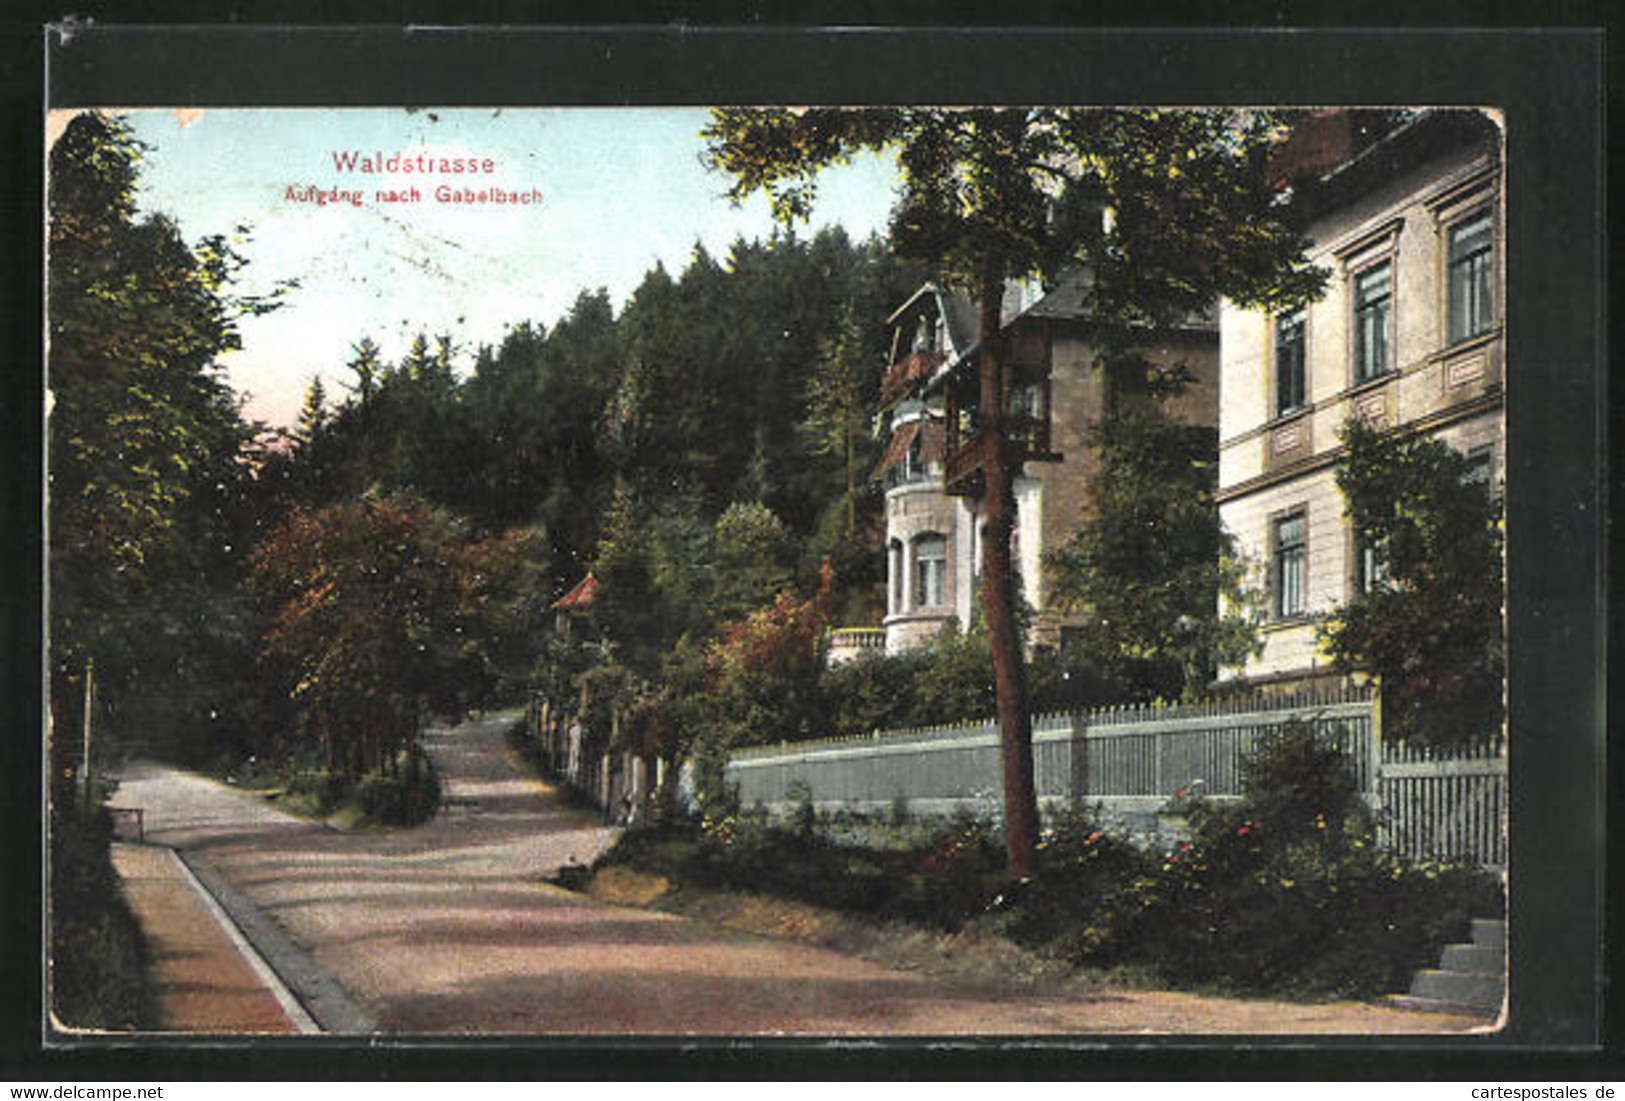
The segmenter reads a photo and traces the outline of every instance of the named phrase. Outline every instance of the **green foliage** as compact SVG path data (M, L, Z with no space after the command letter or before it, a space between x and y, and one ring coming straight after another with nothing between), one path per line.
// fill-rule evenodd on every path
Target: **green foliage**
M491 609L504 603L496 588L504 570L492 567L523 552L523 541L510 545L468 544L452 519L411 497L372 497L314 512L297 511L254 552L254 582L271 614L265 650L283 671L283 682L306 727L324 749L324 769L356 778L366 767L381 771L397 752L414 742L423 715L458 711L490 681L481 643L499 635Z
M1119 681L1102 670L1101 665L1079 646L1069 643L1059 648L1037 648L1029 659L1028 672L1031 698L1035 712L1077 711L1126 702L1130 694Z
M600 587L592 618L596 630L609 645L616 661L626 666L645 682L657 682L663 664L681 637L702 635L711 625L717 584L713 529L698 512L694 498L684 493L645 496L626 481L616 485L603 525L603 531L591 567Z
M1487 484L1473 481L1467 460L1443 442L1431 438L1380 433L1362 421L1350 421L1343 430L1346 453L1336 475L1357 538L1376 552L1380 580L1335 611L1322 629L1322 642L1339 669L1374 674L1382 685L1385 733L1433 746L1457 745L1494 734L1501 726L1504 667L1503 608L1503 544L1500 503Z
M338 808L350 786L346 777L341 773L315 768L298 770L288 779L283 795L284 799L291 797L299 807L308 808L308 813L317 816L326 816Z
M737 618L772 601L789 588L792 580L790 565L794 550L788 531L770 509L758 502L746 503L735 502L719 517L714 530L716 595L713 605L719 617L725 619Z
M864 734L876 731L983 721L993 716L993 695L985 637L975 633L966 637L948 629L930 646L891 655L869 651L822 672L819 685L827 730L813 736ZM1036 712L1085 709L1123 701L1125 693L1084 656L1044 649L1036 652L1029 662L1030 691Z
M437 772L419 746L413 745L402 751L392 771L386 774L374 774L364 777L356 787L355 794L366 820L380 825L399 826L415 825L431 817L439 805L441 788Z
M1376 849L1368 813L1359 799L1346 763L1333 749L1317 744L1308 727L1291 727L1265 745L1246 769L1243 799L1228 805L1193 799L1183 804L1193 836L1144 867L1106 900L1101 915L1077 933L1069 949L1078 961L1099 965L1135 962L1175 985L1219 984L1238 991L1364 998L1403 987L1413 969L1435 963L1442 944L1464 933L1468 918L1493 913L1499 904L1495 881L1477 870L1407 863Z
M1097 947L1116 935L1106 920L1126 888L1146 868L1147 856L1122 838L1106 830L1091 807L1069 807L1050 816L1038 842L1038 875L989 918L989 925L1018 943L1042 949L1057 944L1070 949L1081 943Z
M916 725L946 723L993 715L996 704L990 652L985 634L980 632L960 633L950 626L941 631L931 646L930 657L920 668L914 684L914 719Z
M702 738L696 743L693 760L695 789L697 808L708 833L714 833L736 819L741 809L736 785L729 783L726 777L726 770L730 755L730 747L721 738Z
M932 656L929 650L911 650L894 656L872 651L861 653L853 659L827 669L820 678L820 688L828 721L828 732L837 735L865 734L880 730L899 729L915 725L918 714L915 685Z
M1244 586L1244 570L1229 535L1221 527L1216 500L1217 442L1212 429L1194 429L1170 420L1157 409L1128 407L1113 411L1102 432L1099 470L1093 481L1096 511L1088 523L1051 556L1047 564L1057 603L1083 614L1076 645L1139 699L1172 698L1203 691L1221 665L1239 663L1258 648L1259 595Z
M817 686L824 667L821 643L826 622L820 595L801 601L783 592L771 603L724 627L723 636L708 648L706 658L708 708L712 735L726 745L739 746L766 742L806 740L822 729Z
M1204 308L1216 296L1273 309L1315 296L1326 274L1301 264L1306 242L1286 220L1276 181L1264 170L1265 160L1282 135L1277 120L1266 113L1201 110L1026 108L955 110L932 108L832 109L802 110L721 109L706 131L710 163L733 178L729 196L738 201L758 191L768 194L777 217L788 223L811 213L818 172L861 151L894 152L906 179L890 228L899 254L924 260L949 277L979 285L992 261L999 279L1084 261L1100 274L1092 294L1097 315L1126 323L1174 321ZM1116 212L1109 227L1097 218L1102 206Z
M162 217L137 218L134 201L141 148L122 121L92 112L75 116L51 148L48 192L50 453L51 708L59 723L77 719L78 678L89 658L97 663L100 736L140 729L203 739L219 728L210 720L236 705L252 655L253 623L235 588L256 524L248 492L251 427L243 422L215 360L238 345L238 319L275 308L288 283L265 296L241 295L231 289L246 262L232 243L248 240L247 229L187 246L174 225Z
M685 885L768 893L845 911L951 930L987 905L1003 882L1003 850L996 830L988 820L961 815L923 830L900 830L893 843L875 846L839 839L822 815L809 814L782 824L736 811L727 815L707 815L701 825L679 824L628 830L594 868L624 866L667 877Z
M385 769L358 778L321 768L298 768L287 776L278 804L293 813L324 819L348 807L359 810L358 824L382 826L413 826L431 818L438 808L441 794L439 776L420 746L410 745L398 752Z
M56 1020L72 1028L125 1031L158 1026L158 1004L148 971L148 951L140 929L125 900L122 887L109 857L110 828L105 811L99 808L89 817L72 810L51 814L49 944L50 1009Z

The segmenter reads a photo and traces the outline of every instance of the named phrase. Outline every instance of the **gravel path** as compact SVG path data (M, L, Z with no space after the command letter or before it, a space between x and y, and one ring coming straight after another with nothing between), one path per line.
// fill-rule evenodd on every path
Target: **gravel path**
M524 774L502 738L506 721L492 718L432 733L427 746L443 776L445 807L432 822L411 831L345 833L281 814L263 800L202 778L152 765L136 765L125 773L118 802L145 808L148 838L181 849L193 866L222 880L357 1003L382 1032L417 1034L857 1035L1072 1035L1185 1032L1241 1034L1462 1032L1478 1021L1360 1004L1302 1005L1108 989L1086 999L965 995L930 980L809 946L733 933L670 915L609 905L547 885L542 879L571 859L589 863L612 839L612 832Z

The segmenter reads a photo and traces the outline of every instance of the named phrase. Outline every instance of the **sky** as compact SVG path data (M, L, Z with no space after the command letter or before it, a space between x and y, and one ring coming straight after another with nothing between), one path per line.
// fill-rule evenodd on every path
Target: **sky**
M450 109L446 110L348 109L139 110L120 113L149 147L141 161L140 209L172 217L188 241L250 227L238 247L249 261L238 289L260 294L284 279L300 280L281 310L241 323L243 348L221 358L233 386L246 396L249 416L284 426L294 420L312 375L321 374L329 395L339 396L352 345L370 336L394 362L418 332L453 335L465 370L480 343L498 343L507 327L527 320L551 326L583 292L605 287L617 311L657 260L675 275L684 268L697 242L721 258L736 237L765 238L775 227L761 195L734 209L725 196L727 180L702 165L704 108ZM895 183L895 166L876 157L826 172L813 221L801 233L840 223L857 239L884 230ZM335 167L335 153L491 159L489 175L345 172ZM434 185L541 194L535 205L454 204L435 200ZM361 204L304 202L299 197L336 188L360 193ZM415 184L422 198L414 203L379 203L374 193Z

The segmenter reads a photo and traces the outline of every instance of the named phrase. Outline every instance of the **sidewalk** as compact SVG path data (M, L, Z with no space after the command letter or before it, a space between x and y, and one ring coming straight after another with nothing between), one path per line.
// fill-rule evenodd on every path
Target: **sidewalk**
M291 1034L302 1031L235 942L231 933L173 852L163 847L114 843L111 859L124 884L127 900L147 938L165 1031L223 1034Z

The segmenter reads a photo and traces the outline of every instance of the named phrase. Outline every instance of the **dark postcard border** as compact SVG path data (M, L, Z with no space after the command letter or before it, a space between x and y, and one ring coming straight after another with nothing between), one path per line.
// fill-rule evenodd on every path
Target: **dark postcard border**
M1396 1044L1374 1063L1369 1039L1260 1040L1252 1051L1225 1039L1171 1038L1138 1050L953 1046L899 1062L890 1046L753 1045L709 1048L673 1059L673 1048L606 1043L498 1046L504 1075L779 1075L960 1076L987 1074L1203 1077L1215 1069L1273 1077L1282 1053L1313 1047L1314 1075L1484 1078L1512 1047L1595 1051L1601 1037L1604 666L1603 662L1606 373L1602 365L1601 34L1583 31L1191 31L925 30L822 33L795 29L548 29L439 32L378 28L116 27L85 25L53 40L48 70L51 105L646 104L731 102L1420 103L1494 106L1504 112L1509 134L1509 342L1518 370L1509 382L1508 434L1511 720L1523 734L1513 742L1513 1028L1500 1037ZM47 1054L46 1062L127 1073L376 1077L383 1069L366 1051L321 1049L185 1052L176 1048ZM448 1052L388 1046L390 1074L473 1075L487 1046ZM27 370L13 370L6 426L27 429ZM7 513L27 495L27 458L7 481ZM7 329L26 333L25 298L4 311ZM34 893L11 854L7 879ZM8 974L28 965L8 958Z

